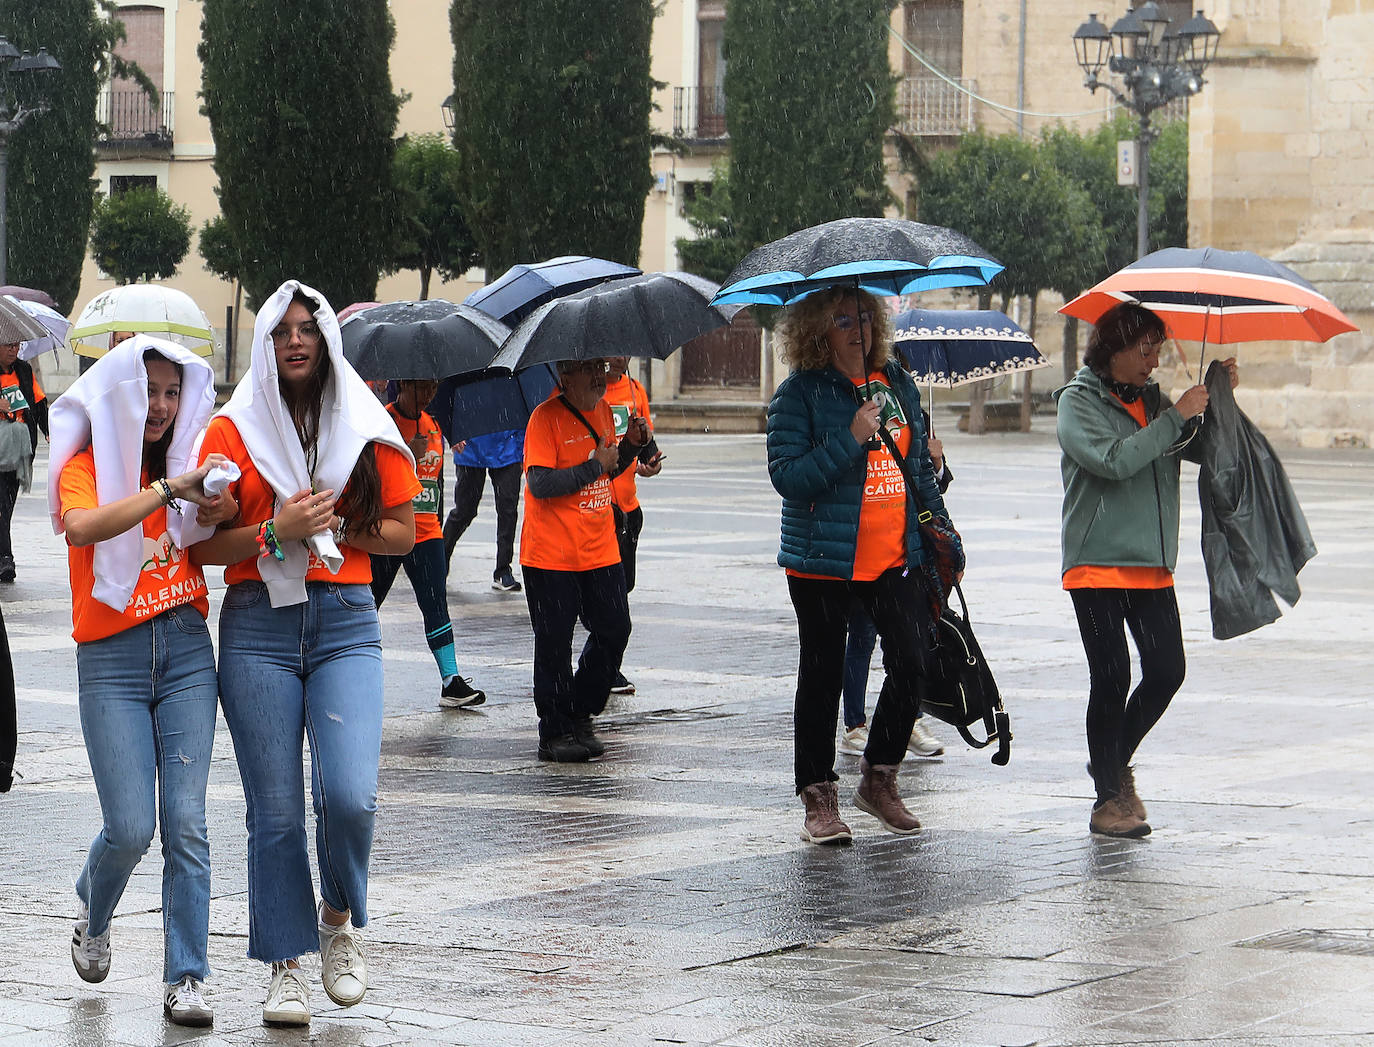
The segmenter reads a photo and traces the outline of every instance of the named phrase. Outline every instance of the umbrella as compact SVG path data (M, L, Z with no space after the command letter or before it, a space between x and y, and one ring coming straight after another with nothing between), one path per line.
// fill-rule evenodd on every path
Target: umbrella
M471 437L524 428L534 408L547 399L557 382L556 368L549 364L542 364L521 370L515 374L483 372L477 375L462 375L444 380L427 410L440 426L446 440L452 445Z
M511 330L480 310L439 299L419 301L403 301L374 306L355 313L340 327L345 356L364 379L437 379L486 367Z
M358 302L350 304L337 312L336 316L340 323L357 313L374 307L382 303L372 301Z
M1049 364L1027 333L1003 313L993 310L926 310L912 309L893 317L893 345L916 382L949 388L1000 375L1035 369Z
M65 343L67 334L72 325L66 317L54 309L32 300L22 300L8 295L6 296L46 329L45 337L22 342L19 354L19 359L30 360L47 351L54 350Z
M0 344L15 344L49 337L49 331L11 298L0 296Z
M1126 301L1134 301L1163 318L1174 338L1222 344L1269 340L1295 340L1323 342L1337 334L1359 330L1335 305L1292 269L1247 251L1227 251L1206 247L1197 249L1167 248L1151 253L1115 273L1066 304L1058 311L1094 323L1113 306Z
M664 359L685 343L702 334L728 323L739 308L731 305L715 306L710 301L718 286L705 279L682 272L654 272L610 281L543 304L518 325L492 363L492 367L515 371L540 363L621 355Z
M2 285L0 289L0 294L12 297L22 301L36 302L52 309L57 309L57 303L46 291L14 285Z
M985 285L1004 267L968 237L947 228L897 219L875 218L846 218L804 229L752 250L729 274L712 304L726 303L787 305L829 285L852 284L873 294L897 295L935 288Z
M495 281L470 295L464 300L464 304L477 308L512 326L516 325L539 306L553 299L591 287L606 281L640 274L641 270L628 265L594 257L574 255L558 257L537 263L514 265Z
M159 284L130 284L115 287L96 296L84 307L69 334L74 350L80 355L98 358L108 352L108 334L119 331L161 334L201 356L211 356L214 351L214 335L208 318L189 295L174 288Z

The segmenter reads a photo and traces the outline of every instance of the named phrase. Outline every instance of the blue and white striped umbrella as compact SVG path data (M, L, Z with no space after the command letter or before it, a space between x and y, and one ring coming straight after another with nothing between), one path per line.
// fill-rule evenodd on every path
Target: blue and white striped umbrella
M1049 364L1027 333L1003 313L993 310L928 310L912 309L893 316L893 346L916 382L948 388L1005 374L1032 370Z

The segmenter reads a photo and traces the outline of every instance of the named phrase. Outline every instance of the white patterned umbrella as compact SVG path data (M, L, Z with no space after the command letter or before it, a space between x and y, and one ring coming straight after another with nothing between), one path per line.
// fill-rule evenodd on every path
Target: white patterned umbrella
M211 356L215 348L213 332L208 318L190 296L174 288L160 284L130 284L115 287L96 296L83 309L69 334L74 350L80 355L97 358L108 352L108 336L113 332L153 333L166 336L201 356Z

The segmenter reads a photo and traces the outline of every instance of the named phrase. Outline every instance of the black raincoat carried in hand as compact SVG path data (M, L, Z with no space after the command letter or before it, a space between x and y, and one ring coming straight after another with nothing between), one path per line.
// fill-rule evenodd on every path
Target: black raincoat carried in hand
M1199 489L1202 517L1202 549L1209 585L1214 638L1234 638L1277 620L1281 613L1274 594L1293 606L1301 596L1296 574L1316 553L1316 546L1285 471L1265 437L1236 404L1227 371L1215 360L1208 369L1205 381L1209 396L1206 420L1197 437L1201 444Z

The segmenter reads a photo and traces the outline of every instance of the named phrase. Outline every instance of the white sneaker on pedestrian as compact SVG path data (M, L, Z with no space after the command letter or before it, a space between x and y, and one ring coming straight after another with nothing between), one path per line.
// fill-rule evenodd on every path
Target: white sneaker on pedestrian
M112 953L109 929L98 937L87 934L89 923L89 912L87 904L80 901L77 919L74 924L71 948L72 961L78 974L85 982L98 983L105 979L109 971Z
M944 754L944 748L942 744L924 725L924 717L915 720L908 746L908 752L914 756L934 757Z
M843 730L838 747L840 753L863 756L868 740L869 729L867 724L862 724L856 727Z
M357 934L347 921L342 926L334 927L319 919L318 923L323 983L326 993L337 1004L344 1007L352 1006L363 1000L367 987L367 971L365 957Z
M204 986L200 980L188 975L176 983L166 985L164 995L164 1013L167 1019L177 1025L193 1027L210 1027L213 1023L213 1011L203 996Z
M267 998L262 1011L263 1024L271 1026L303 1026L310 1024L311 1016L309 1000L309 988L303 971L298 967L290 967L284 962L272 963L272 974Z

